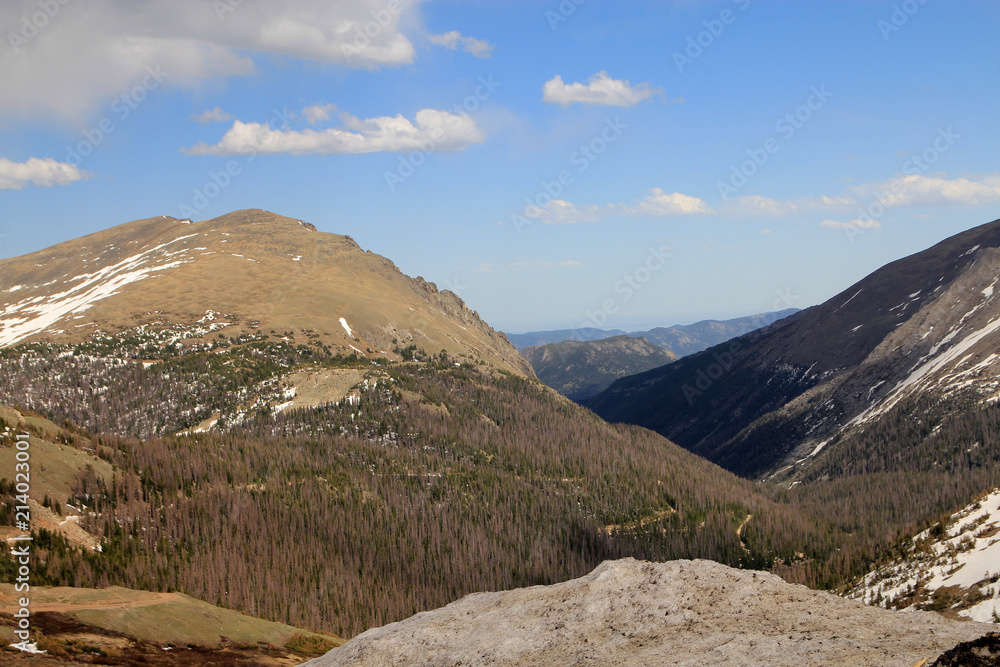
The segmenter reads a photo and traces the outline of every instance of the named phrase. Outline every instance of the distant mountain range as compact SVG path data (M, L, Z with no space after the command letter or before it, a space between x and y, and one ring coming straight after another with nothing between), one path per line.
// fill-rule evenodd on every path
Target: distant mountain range
M652 369L774 322L795 313L796 308L721 321L705 320L689 325L676 325L627 334L618 330L605 330L592 328L507 334L508 339L518 347L540 380L573 400L585 400L606 389L614 380Z
M519 334L506 333L507 338L520 351L530 347L566 341L591 341L626 335L636 338L645 338L649 343L671 351L680 357L689 355L772 323L795 313L797 309L792 309L764 313L727 320L705 320L687 325L675 325L667 327L658 327L645 331L626 332L621 330L606 330L595 328L585 328L530 332Z
M650 343L645 338L634 338L627 334L598 340L586 341L571 340L528 348L522 351L541 381L571 399L580 400L591 397L604 390L616 379L651 369L676 360L675 354Z
M861 472L932 469L936 466L972 466L976 470L1000 457L992 420L1000 388L1000 220L955 235L924 251L885 266L828 301L761 329L665 366L618 381L586 404L605 418L646 426L728 469L749 477L781 475L791 480Z

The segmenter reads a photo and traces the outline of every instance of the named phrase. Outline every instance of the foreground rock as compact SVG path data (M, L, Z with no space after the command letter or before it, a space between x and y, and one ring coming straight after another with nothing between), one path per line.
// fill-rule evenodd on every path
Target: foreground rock
M341 665L475 665L541 667L588 665L789 665L911 666L922 658L932 661L944 651L996 629L994 625L952 621L928 612L891 612L786 582L768 573L738 570L706 560L651 563L626 559L606 562L585 577L555 585L470 595L445 607L363 633L345 645L305 664L311 667L329 667Z

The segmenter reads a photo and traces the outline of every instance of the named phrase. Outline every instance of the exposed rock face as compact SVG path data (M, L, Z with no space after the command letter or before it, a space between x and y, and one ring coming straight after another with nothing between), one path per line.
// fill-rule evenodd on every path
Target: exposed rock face
M909 666L926 657L929 661L959 643L977 638L996 628L992 625L951 621L930 612L890 612L786 582L769 573L738 570L706 560L652 563L628 559L605 562L586 577L551 586L470 595L445 607L363 633L341 647L305 664L310 667L415 665L552 667L584 665L718 665L803 666L808 665Z

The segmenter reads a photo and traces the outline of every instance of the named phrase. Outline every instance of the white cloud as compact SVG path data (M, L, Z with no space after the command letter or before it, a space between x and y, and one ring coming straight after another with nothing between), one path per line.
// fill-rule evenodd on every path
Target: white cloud
M456 50L460 48L478 58L490 58L493 46L486 41L470 37L462 36L460 32L454 30L440 35L428 35L429 40L434 44L447 48L451 50Z
M662 188L653 188L645 198L634 204L626 204L616 203L603 206L593 205L577 205L564 200L551 200L542 207L530 206L525 215L530 219L549 224L571 224L583 222L596 222L608 217L617 216L667 216L705 214L714 212L704 201L699 198L679 193L666 193Z
M543 85L543 101L567 106L573 103L578 103L624 107L634 106L655 95L663 95L662 89L650 87L648 83L642 83L632 86L628 80L618 80L610 78L606 72L602 71L590 77L587 84L579 83L566 84L558 74Z
M304 108L302 113L306 118L309 123L313 125L330 120L332 114L337 108L335 104L327 104L325 105L314 105Z
M759 195L747 195L736 198L732 205L725 209L726 213L738 215L781 215L797 211L800 207L794 203L780 201Z
M682 215L711 213L713 211L702 199L680 193L667 193L660 188L653 188L646 197L637 204L612 206L612 210L616 208L627 215L646 216L659 216Z
M22 18L40 12L36 0L7 0L0 4L0 25L8 26L0 54L0 114L33 117L40 112L81 125L139 83L147 67L157 67L169 74L165 85L190 88L207 79L253 74L257 58L278 56L364 68L405 65L414 61L414 47L401 29L414 26L419 0L283 0L245 0L235 3L193 0L90 0L86 2L58 3L59 11L29 39L21 39ZM16 44L8 44L11 34L19 35Z
M67 163L59 162L51 158L37 158L33 157L22 163L14 162L6 158L0 158L0 189L12 189L19 190L28 185L48 187L55 185L66 185L73 182L92 178L93 175L80 169L76 166Z
M205 124L216 122L225 122L233 119L233 116L218 106L217 106L212 109L204 111L202 114L193 116L191 117L199 123Z
M855 219L844 222L832 220L825 220L820 223L823 227L838 229L875 229L882 226L877 220L871 219Z
M857 202L852 198L843 196L837 197L831 197L824 195L816 199L809 201L812 206L832 207L851 206L856 205Z
M216 145L201 143L181 151L190 155L203 155L270 154L285 153L294 155L317 154L322 155L382 152L408 152L417 150L435 152L455 152L485 140L486 134L471 117L432 109L424 109L415 114L415 123L402 116L359 119L343 112L340 116L343 127L315 130L272 129L269 123L244 123L237 120Z
M581 222L595 222L602 219L601 208L596 205L577 206L565 200L551 200L543 207L530 207L526 214L528 218L550 224L573 224Z
M938 175L901 175L884 182L857 186L853 190L860 199L878 200L885 206L909 206L965 204L973 205L1000 201L1000 172L972 177L949 178Z

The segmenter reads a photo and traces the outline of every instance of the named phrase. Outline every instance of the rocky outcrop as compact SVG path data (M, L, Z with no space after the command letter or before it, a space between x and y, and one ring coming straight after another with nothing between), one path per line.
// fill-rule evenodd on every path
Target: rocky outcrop
M803 667L808 665L909 666L924 659L931 660L956 644L983 636L995 627L991 625L952 621L932 613L886 611L786 582L765 572L737 570L706 560L652 563L628 559L605 562L586 577L554 585L470 595L445 607L363 633L341 647L305 664L309 667L435 665L547 667L586 665L755 665Z

